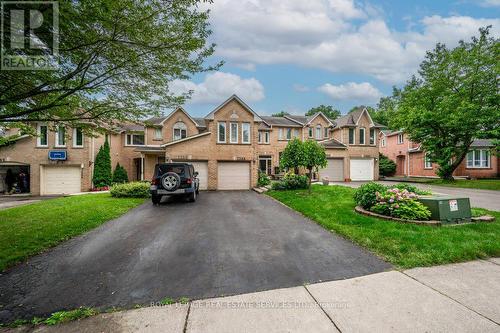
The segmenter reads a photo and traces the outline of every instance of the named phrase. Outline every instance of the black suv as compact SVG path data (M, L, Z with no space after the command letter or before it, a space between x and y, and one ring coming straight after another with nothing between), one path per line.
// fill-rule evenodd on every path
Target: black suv
M192 164L184 163L164 163L160 164L156 164L153 178L151 184L150 190L153 204L159 204L163 195L182 195L187 197L193 203L199 193L199 185L198 172L195 171Z

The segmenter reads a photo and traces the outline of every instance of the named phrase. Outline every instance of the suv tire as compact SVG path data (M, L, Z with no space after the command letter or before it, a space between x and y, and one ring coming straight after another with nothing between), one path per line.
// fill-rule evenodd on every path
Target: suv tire
M155 205L159 204L161 201L162 196L160 195L152 195L152 203Z
M172 192L178 189L181 183L181 180L179 175L173 172L166 172L161 178L161 184L165 190Z
M188 200L191 202L195 202L196 200L197 194L196 196L196 191L191 193L188 196Z

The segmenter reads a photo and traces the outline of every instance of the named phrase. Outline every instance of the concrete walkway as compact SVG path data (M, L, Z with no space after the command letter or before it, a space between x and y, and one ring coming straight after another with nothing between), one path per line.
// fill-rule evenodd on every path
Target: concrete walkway
M185 305L155 306L140 309L107 314L52 327L40 326L34 329L27 327L11 330L17 332L161 332L363 332L500 332L500 282L500 258L458 264L380 273L349 279L226 297L195 301Z

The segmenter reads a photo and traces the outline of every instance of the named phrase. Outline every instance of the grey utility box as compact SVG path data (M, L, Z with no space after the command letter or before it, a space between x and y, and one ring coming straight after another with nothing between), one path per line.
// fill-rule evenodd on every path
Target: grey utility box
M471 210L469 198L464 197L442 196L433 196L431 197L422 197L417 200L424 204L431 212L431 219L439 221L444 224L453 224L469 222L471 221Z

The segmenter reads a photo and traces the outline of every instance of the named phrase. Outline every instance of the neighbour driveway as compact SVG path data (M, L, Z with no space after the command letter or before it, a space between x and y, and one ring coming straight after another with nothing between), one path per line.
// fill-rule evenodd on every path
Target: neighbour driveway
M119 218L109 222L80 237L71 240L0 275L0 322L22 317L43 316L57 310L88 306L107 308L114 306L125 307L158 301L165 297L179 298L183 296L195 299L301 285L307 283L350 278L391 269L390 265L350 242L333 234L270 198L247 191L235 192L202 192L196 203L187 203L176 200L154 207L149 201Z
M432 191L432 193L465 197L470 197L471 207L477 207L491 210L500 211L500 191L463 188L448 187L416 183L411 183L419 188ZM356 188L367 182L352 182L348 183L344 182L332 182L333 185L341 185ZM387 181L380 181L379 183L386 185L391 185L400 183L401 182Z

